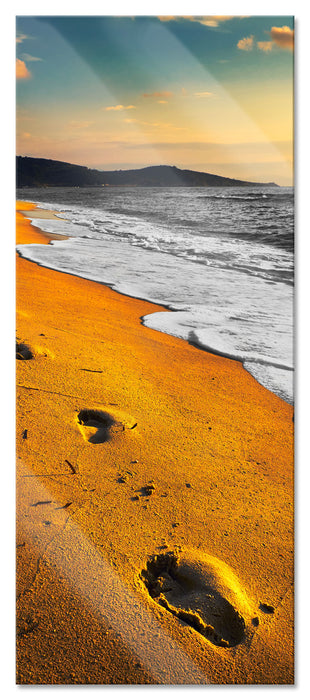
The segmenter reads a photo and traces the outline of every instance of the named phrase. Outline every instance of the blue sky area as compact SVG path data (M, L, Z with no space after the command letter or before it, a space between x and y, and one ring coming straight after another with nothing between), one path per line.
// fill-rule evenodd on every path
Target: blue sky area
M90 16L17 17L17 150L19 154L57 159L105 169L135 167L164 163L245 179L276 181L280 184L292 184L293 94L293 16L226 17L213 15L189 17L118 17Z

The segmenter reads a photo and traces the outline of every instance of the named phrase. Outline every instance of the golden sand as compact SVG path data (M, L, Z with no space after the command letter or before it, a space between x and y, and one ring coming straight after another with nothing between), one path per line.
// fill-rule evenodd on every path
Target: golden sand
M150 303L121 295L105 286L39 266L17 256L17 335L18 341L17 384L17 682L29 684L134 683L293 684L293 408L258 384L237 362L204 352L183 341L142 326L140 316L164 309ZM24 215L17 213L17 243L46 243L52 238L33 228ZM17 209L26 212L35 205L19 202ZM23 359L29 349L32 358Z

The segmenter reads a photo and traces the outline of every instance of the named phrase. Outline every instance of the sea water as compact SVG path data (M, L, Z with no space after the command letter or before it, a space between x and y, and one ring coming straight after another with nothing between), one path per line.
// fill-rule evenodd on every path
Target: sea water
M165 305L171 312L155 312L142 318L145 326L186 339L207 350L241 361L246 369L264 386L288 402L293 404L293 341L294 205L292 188L255 186L227 188L151 188L129 187L75 188L29 188L18 191L17 198L36 203L39 207L59 211L59 219L33 219L32 223L47 232L65 234L69 239L52 241L48 246L34 244L17 246L19 254L44 266L107 284L119 292Z

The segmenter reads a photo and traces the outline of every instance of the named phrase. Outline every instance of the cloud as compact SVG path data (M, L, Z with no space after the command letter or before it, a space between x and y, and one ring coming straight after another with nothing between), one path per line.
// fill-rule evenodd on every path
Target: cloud
M21 43L25 40L29 38L28 36L24 34L18 33L17 37L16 38L16 43Z
M160 104L167 104L167 100L158 100L157 102Z
M197 92L193 94L198 97L207 97L212 96L215 94L211 92Z
M220 23L231 20L236 18L236 16L220 16L212 15L210 16L158 16L158 19L163 22L170 21L186 20L199 23L205 26L212 27L218 27ZM238 18L241 19L242 17Z
M177 131L186 129L186 127L181 127L174 125L176 124L161 122L151 122L138 119L134 119L126 118L127 119L123 119L123 122L130 124L130 123L134 123L144 127L161 128L168 129L166 128L172 129Z
M179 19L178 17L174 16L158 16L158 19L163 22L169 21L173 21Z
M42 61L44 59L38 58L40 57L35 57L26 53L23 53L21 56L23 60L30 62Z
M72 120L71 122L70 120L69 126L72 128L82 129L87 128L94 123L91 121L80 121Z
M144 126L158 127L161 126L167 126L166 124L162 124L158 122L149 122L141 120L135 118L131 119L129 118L125 118L127 119L123 119L123 122L128 123L135 123Z
M286 26L281 27L272 27L270 32L264 32L271 37L271 40L265 41L258 41L256 42L253 35L240 39L237 45L238 48L245 51L250 51L256 46L262 52L269 53L276 47L287 50L293 50L294 46L294 32L295 31Z
M254 38L252 34L251 36L240 39L237 45L237 47L241 50L247 51L251 51L253 47L253 42Z
M122 111L130 109L135 109L137 108L133 105L126 105L128 106L120 105L117 105L113 106L109 106L104 108L105 111Z
M161 92L145 93L144 92L142 96L145 98L153 98L151 97L158 98L166 98L171 97L173 93L172 93L168 91L163 91Z
M271 41L260 41L262 42L257 42L257 47L261 50L265 52L269 52L272 50L273 46L273 42Z
M233 16L217 16L213 15L215 16L208 16L200 18L191 18L191 21L197 21L201 24L205 26L212 27L218 27L221 22L229 21L230 20L236 18Z
M31 74L27 68L25 63L24 61L20 59L16 59L16 78L17 80L24 79L29 79L31 76Z
M289 50L293 50L294 46L294 31L287 26L283 26L281 27L272 27L270 33L271 38L276 45L283 49Z

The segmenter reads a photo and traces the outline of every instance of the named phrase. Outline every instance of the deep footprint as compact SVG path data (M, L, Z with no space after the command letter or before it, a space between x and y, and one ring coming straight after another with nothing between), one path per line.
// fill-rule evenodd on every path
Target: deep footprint
M246 623L244 618L238 611L236 603L248 613L248 604L231 569L217 559L207 556L185 555L180 557L173 553L154 555L147 563L146 569L142 571L141 577L150 595L156 602L178 618L189 625L216 646L223 647L233 647L242 642L245 636Z
M112 436L113 428L115 428L123 430L123 425L117 421L108 413L100 410L88 409L82 409L78 415L78 423L83 426L92 428L96 428L96 432L86 439L93 444L98 444L106 442L110 440Z
M31 350L26 344L22 343L17 343L16 341L16 359L23 360L29 360L33 358L33 354Z

